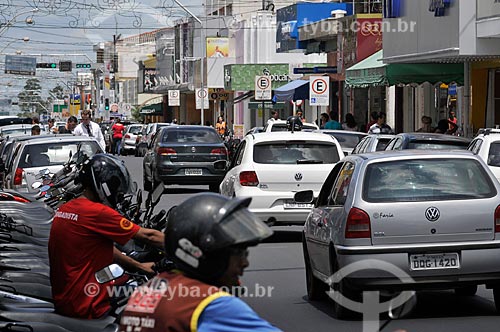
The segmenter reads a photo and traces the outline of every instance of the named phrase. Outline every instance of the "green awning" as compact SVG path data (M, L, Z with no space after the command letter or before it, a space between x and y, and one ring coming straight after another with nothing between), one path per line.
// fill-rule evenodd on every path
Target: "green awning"
M141 110L140 109L140 114L145 115L163 115L162 104L163 103L159 103L155 104L143 106Z
M433 84L440 83L449 83L453 82L463 86L464 76L463 64L385 64L380 60L384 57L382 49L371 56L346 70L346 82L347 86L355 88L365 88L371 86L406 84L420 84L426 82Z

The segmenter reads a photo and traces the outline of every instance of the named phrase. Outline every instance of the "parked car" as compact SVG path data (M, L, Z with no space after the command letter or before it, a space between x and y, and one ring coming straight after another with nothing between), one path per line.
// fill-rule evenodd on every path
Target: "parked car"
M345 155L349 155L356 146L363 138L368 135L365 133L353 131L343 130L338 130L322 129L317 132L331 135L331 136L335 137L341 146L343 151Z
M138 135L136 139L136 156L143 157L146 153L148 151L148 147L151 142L152 136L161 128L172 125L170 123L150 123L143 126L143 129L141 135Z
M263 132L272 132L287 131L288 129L286 120L274 120L276 121L268 122L264 127ZM303 123L302 126L302 130L306 131L310 131L319 130L319 128L316 124L312 123Z
M455 149L467 149L471 140L472 139L450 135L431 133L418 133L402 133L397 135L387 144L386 150L400 150L411 149L432 150Z
M308 132L277 132L254 135L247 135L240 144L232 161L230 168L220 186L220 193L228 197L253 197L249 209L266 222L272 224L295 224L302 225L312 205L298 203L294 201L294 191L312 189L317 196L322 184L335 163L344 157L340 144L332 136Z
M35 125L31 124L13 124L11 125L1 126L0 129L0 136L4 137L11 136L18 136L31 135L31 128ZM42 135L46 133L45 128L43 125L39 125L41 132Z
M367 289L396 291L405 290L455 289L456 293L463 295L474 295L479 284L493 289L496 307L500 311L500 266L497 261L500 253L500 185L486 165L480 158L466 151L408 151L388 151L348 156L336 165L324 183L304 226L303 247L306 271L308 299L320 299L329 288L328 284L349 299L359 299L362 291ZM391 264L405 272L409 277L402 280L397 276L375 267L352 273L340 280L330 277L343 268L366 259L372 259ZM313 201L313 192L301 192L296 194L296 199L305 204ZM349 313L342 305L335 303L335 314L341 319Z
M379 151L383 151L391 140L395 137L395 135L387 134L371 134L364 137L354 148L350 154L359 154Z
M136 142L138 134L142 132L143 125L141 124L130 124L126 126L121 143L121 147L120 150L122 155L133 154L135 154L136 146Z
M26 193L37 192L32 188L32 184L37 181L36 177L42 169L47 169L52 173L59 171L70 158L70 153L73 157L79 149L89 156L103 152L98 143L95 139L84 136L62 135L48 135L44 136L38 136L34 139L29 139L22 141L15 145L13 151L6 169L4 181L4 188L11 189Z
M252 128L248 131L247 131L245 135L254 134L264 132L264 127L254 127Z
M486 129L481 131L481 133L473 139L467 149L473 153L477 155L485 161L490 169L498 180L500 181L500 129Z
M148 150L144 157L143 164L143 178L144 189L148 191L156 187L162 181L164 185L176 184L185 185L209 185L209 190L217 192L220 184L227 170L228 158L228 151L225 144L214 128L205 126L184 126L170 125L161 129L154 134Z

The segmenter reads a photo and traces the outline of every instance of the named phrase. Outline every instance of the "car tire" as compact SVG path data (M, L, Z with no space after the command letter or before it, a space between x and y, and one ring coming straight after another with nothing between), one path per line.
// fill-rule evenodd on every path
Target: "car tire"
M143 176L143 189L146 191L150 192L152 189L152 183L147 179L145 173Z
M361 293L355 291L351 289L346 285L345 280L341 280L341 281L337 283L332 287L335 292L340 292L343 296L355 301L360 302L361 297ZM333 301L334 303L333 313L335 317L340 320L353 319L351 318L356 317L356 313L343 306L339 303L337 301ZM334 260L333 267L333 273L339 272L339 267L337 262L338 261Z
M326 293L329 289L328 285L324 283L313 275L309 256L307 250L306 243L303 235L303 251L305 267L306 277L306 284L307 296L309 301L319 301L327 299L327 293Z
M470 285L472 286L467 286L456 288L454 289L456 295L461 296L475 296L477 292L478 288L478 286L476 285Z

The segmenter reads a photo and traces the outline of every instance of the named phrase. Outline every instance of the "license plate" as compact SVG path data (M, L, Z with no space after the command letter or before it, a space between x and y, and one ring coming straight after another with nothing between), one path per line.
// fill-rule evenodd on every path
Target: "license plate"
M194 176L198 175L202 175L202 169L185 169L185 175L194 175Z
M447 253L445 254L436 254L414 255L410 255L410 269L415 271L416 270L426 270L449 269L456 269L460 268L459 254L455 253Z
M284 204L284 209L309 209L313 207L313 204L300 203L296 203L286 202Z

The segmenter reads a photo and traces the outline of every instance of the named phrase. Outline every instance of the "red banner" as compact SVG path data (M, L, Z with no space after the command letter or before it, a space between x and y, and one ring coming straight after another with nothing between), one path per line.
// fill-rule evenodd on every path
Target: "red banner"
M359 62L363 60L369 56L382 49L382 18L357 18L357 56L356 61Z

